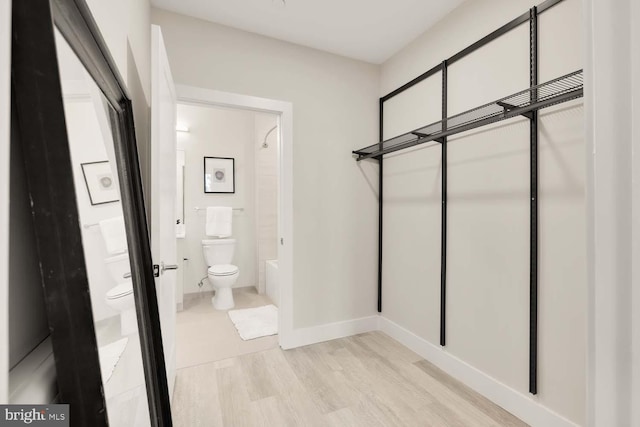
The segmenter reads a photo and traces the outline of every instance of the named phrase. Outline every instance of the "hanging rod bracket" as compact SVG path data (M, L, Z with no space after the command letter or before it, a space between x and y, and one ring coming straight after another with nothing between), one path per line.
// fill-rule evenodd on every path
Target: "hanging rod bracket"
M501 101L499 101L495 103L504 109L504 114L506 114L511 111L516 110L520 107ZM519 114L531 120L533 120L534 114L531 110L527 112L523 112Z

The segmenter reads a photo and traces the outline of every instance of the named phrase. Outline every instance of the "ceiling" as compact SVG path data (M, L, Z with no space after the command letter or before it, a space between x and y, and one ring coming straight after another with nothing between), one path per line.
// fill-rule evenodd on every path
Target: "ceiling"
M282 40L373 63L380 64L397 52L465 0L284 0L209 0L151 0L154 6L171 11Z

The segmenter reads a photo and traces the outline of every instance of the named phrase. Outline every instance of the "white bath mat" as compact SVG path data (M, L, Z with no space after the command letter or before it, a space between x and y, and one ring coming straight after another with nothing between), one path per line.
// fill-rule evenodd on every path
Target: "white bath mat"
M276 306L272 305L261 306L261 307L246 309L234 310L230 310L228 314L231 320L238 331L240 337L244 340L249 340L261 337L278 334L278 310Z
M104 384L108 382L112 375L114 370L124 351L128 342L128 338L125 337L117 341L99 348L99 355L102 379Z

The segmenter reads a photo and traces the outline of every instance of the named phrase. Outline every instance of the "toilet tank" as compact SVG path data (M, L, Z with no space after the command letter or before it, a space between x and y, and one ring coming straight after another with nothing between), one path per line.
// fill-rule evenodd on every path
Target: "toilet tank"
M232 263L236 239L215 239L213 240L204 240L202 241L204 257L208 267L215 265L228 264Z
M114 256L109 257L104 260L108 271L113 280L116 284L124 282L126 279L123 278L124 275L131 272L131 270L128 253L125 253Z

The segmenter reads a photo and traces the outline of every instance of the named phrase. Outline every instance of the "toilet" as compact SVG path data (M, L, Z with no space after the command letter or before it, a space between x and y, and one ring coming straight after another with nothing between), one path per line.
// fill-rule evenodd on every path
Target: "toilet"
M234 307L234 302L232 288L236 281L239 275L239 270L237 266L231 264L233 258L236 240L232 239L220 238L222 239L203 240L202 243L204 256L208 269L207 273L209 281L215 290L215 294L211 301L215 310L228 310Z
M120 314L121 335L124 336L137 332L137 322L131 277L127 278L123 276L130 275L130 271L129 254L125 253L109 257L104 261L115 286L106 293L106 302L108 306Z

